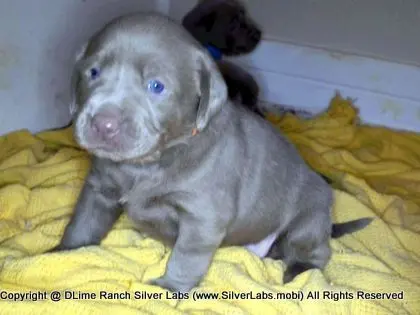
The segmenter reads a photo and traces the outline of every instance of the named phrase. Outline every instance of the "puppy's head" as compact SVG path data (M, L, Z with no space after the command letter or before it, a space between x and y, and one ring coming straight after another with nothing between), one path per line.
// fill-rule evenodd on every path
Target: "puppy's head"
M227 90L223 79L212 59L200 44L195 41L181 26L161 15L140 13L119 18L111 22L96 34L91 39L78 55L73 77L73 100L75 137L79 145L94 155L116 161L143 161L152 160L167 147L181 138L188 137L194 128L202 132L227 100Z
M182 24L198 41L205 45L211 45L217 47L225 56L234 56L252 52L261 40L261 31L254 21L250 18L242 4L235 0L206 0L202 1L184 17Z

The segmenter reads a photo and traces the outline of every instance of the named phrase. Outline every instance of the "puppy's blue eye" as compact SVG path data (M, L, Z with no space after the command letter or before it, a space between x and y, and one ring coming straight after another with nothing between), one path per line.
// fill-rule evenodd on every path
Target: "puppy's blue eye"
M163 92L165 87L164 84L157 80L150 80L148 83L148 90L153 93L155 94L159 94Z
M93 80L97 79L99 76L100 72L98 68L91 68L90 71L90 78Z

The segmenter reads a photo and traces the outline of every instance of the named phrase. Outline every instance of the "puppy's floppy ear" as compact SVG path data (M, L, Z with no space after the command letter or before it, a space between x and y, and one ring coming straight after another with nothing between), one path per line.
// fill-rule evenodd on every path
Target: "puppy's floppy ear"
M77 66L79 62L84 56L86 52L89 43L85 43L76 53L73 63L73 68L72 72L70 85L71 97L69 109L72 118L74 117L78 109L78 106L76 98L76 88L79 78Z
M228 98L227 87L223 78L216 64L206 51L201 51L198 59L199 65L199 96L200 98L198 106L196 122L196 127L199 132L206 128L211 118L221 110L222 106L226 103Z

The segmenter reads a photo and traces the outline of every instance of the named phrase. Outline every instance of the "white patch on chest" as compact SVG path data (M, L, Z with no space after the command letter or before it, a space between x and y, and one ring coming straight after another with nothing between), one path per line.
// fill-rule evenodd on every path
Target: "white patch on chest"
M276 239L278 235L277 231L269 235L258 243L256 243L245 245L245 248L252 252L261 258L265 257L269 251L272 245Z

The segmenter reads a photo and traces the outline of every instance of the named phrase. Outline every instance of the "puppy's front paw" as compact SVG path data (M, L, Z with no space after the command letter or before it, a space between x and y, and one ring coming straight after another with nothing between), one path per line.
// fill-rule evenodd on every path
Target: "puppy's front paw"
M166 289L172 292L188 293L196 284L194 283L190 284L186 283L182 283L178 281L172 280L164 276L163 276L156 279L150 280L148 283L152 285L158 286L164 289Z

